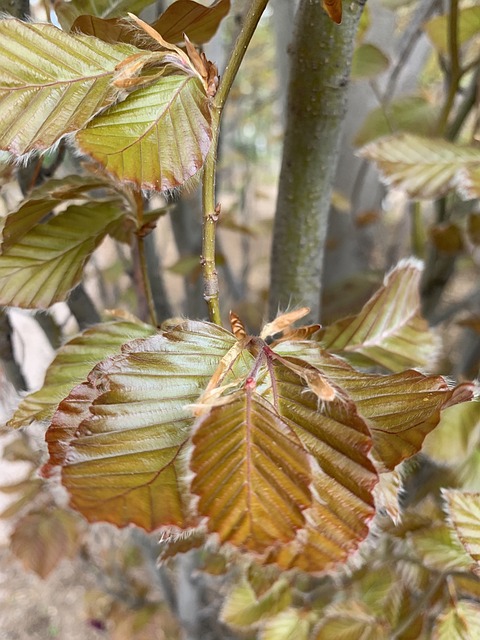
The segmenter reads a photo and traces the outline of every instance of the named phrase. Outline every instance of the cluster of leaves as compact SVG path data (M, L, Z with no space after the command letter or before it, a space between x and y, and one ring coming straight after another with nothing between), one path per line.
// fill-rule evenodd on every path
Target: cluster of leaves
M470 383L451 388L441 376L426 376L405 366L427 366L436 341L419 312L419 265L409 260L392 272L358 316L347 318L321 330L317 324L296 329L291 325L308 310L291 311L265 326L259 338L248 336L238 318L232 317L232 332L206 322L183 321L166 323L161 330L138 321L121 319L94 326L64 345L48 369L43 389L24 398L9 424L17 429L38 420L51 420L46 436L50 456L42 475L55 479L58 469L72 506L90 521L107 521L121 527L133 523L149 531L185 531L180 541L165 545L164 558L213 542L218 550L207 562L206 570L222 556L243 566L244 577L235 584L223 607L222 620L241 629L262 628L262 638L283 639L295 629L296 637L330 638L337 628L377 630L377 637L384 637L404 621L405 611L415 610L415 591L427 580L427 568L407 590L376 543L374 558L369 544L353 572L344 578L343 603L332 601L331 578L368 536L373 517L381 529L382 544L397 544L408 568L413 562L402 545L412 545L411 534L427 556L436 543L452 554L447 525L443 525L431 532L431 520L417 516L393 528L387 512L398 522L400 481L396 466L419 451L426 436L438 425L442 409L479 405L461 404L473 395ZM29 568L37 569L28 552L33 538L39 558L50 544L46 530L64 531L65 510L53 509L41 517L27 513L16 528L14 537L28 536L28 542L13 547ZM298 572L280 576L281 571L293 569L324 576L329 586L311 606L297 606L302 589ZM345 360L394 371L387 375L361 373ZM383 589L381 602L359 596L370 589ZM392 602L391 616L384 619L385 601ZM35 479L40 488L46 481Z

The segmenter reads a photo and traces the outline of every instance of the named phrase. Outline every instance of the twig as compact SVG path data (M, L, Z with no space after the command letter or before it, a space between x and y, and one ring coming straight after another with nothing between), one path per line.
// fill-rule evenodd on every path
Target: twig
M253 0L245 16L244 22L236 41L221 82L212 104L212 123L213 139L205 163L203 179L203 193L202 197L203 213L202 264L204 283L204 297L208 305L210 321L221 325L221 319L219 303L218 282L215 260L215 240L216 222L220 211L215 199L215 182L219 127L222 111L237 73L260 18L269 0Z
M71 312L78 324L80 330L86 329L93 324L100 322L100 316L96 308L88 294L86 292L82 283L81 283L74 289L73 289L67 301L68 306Z
M390 640L397 640L402 637L404 633L423 611L428 610L428 603L439 587L444 579L444 575L440 574L432 583L430 587L417 602L417 605L406 618L404 618L401 624L396 629L394 633L390 636Z
M455 140L471 110L475 104L477 96L478 86L480 78L480 69L479 67L474 75L473 75L471 83L465 92L464 98L459 106L455 117L446 131L445 137L449 140Z
M450 14L448 24L449 26L448 31L449 63L449 72L450 76L448 86L448 91L446 100L441 112L437 125L437 134L442 135L445 133L449 117L458 91L460 79L462 75L459 56L458 29L458 0L450 0Z
M138 255L143 287L148 309L151 324L157 327L157 320L155 306L148 271L145 249L143 227L144 223L144 219L143 215L144 211L143 197L140 191L136 189L132 191L136 207L136 212L137 226L136 239Z

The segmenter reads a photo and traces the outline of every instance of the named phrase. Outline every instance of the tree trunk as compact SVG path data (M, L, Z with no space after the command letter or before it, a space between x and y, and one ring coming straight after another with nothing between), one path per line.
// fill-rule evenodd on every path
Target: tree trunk
M311 319L318 319L320 314L321 277L331 192L340 146L342 126L346 111L348 81L356 31L363 7L363 1L344 4L343 24L333 24L323 9L321 0L300 0L291 52L292 62L288 95L288 109L282 166L280 176L272 251L271 272L270 315L275 315L279 308L304 304L311 308Z

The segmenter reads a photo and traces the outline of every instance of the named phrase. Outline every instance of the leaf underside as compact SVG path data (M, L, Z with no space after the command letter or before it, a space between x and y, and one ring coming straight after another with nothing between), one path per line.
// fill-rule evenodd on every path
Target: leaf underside
M66 397L71 389L85 380L93 367L101 360L120 351L120 347L127 342L136 338L147 337L155 333L155 328L140 322L109 322L93 326L69 341L58 350L55 358L46 371L44 384L40 390L24 398L8 424L12 428L18 428L27 426L36 420L50 420L59 402Z
M409 134L396 134L371 143L361 149L360 154L364 157L374 162L388 184L403 190L413 199L436 199L456 187L462 173L472 168L480 166L480 150L473 146L463 146L440 139L422 137Z
M173 525L184 528L193 524L188 507L188 490L185 479L187 465L186 458L192 415L187 406L196 400L224 354L233 342L228 333L210 324L187 322L188 329L178 328L145 340L136 340L125 346L123 354L106 360L93 371L87 385L83 385L61 403L47 434L52 465L62 465L62 481L70 495L71 505L91 521L105 520L121 527L133 523L147 530Z
M110 82L116 65L126 57L139 50L127 44L111 45L87 36L66 34L52 25L27 23L14 19L0 20L0 39L2 43L0 50L0 148L17 155L48 148L66 134L82 128L90 118L103 108L113 102L119 91Z
M45 223L36 225L0 255L0 304L28 308L46 308L56 302L65 300L72 288L80 282L85 264L93 252L110 230L125 215L117 203L101 202L90 202L83 205L72 205L67 210L52 218Z
M383 286L372 296L358 315L345 318L327 327L321 338L324 348L344 356L359 366L379 365L393 371L401 371L409 367L425 367L430 364L437 342L426 321L421 315L419 288L421 273L420 264L412 259L402 262L386 276Z
M162 191L176 188L194 176L202 167L211 142L211 115L208 100L199 77L181 74L174 74L163 78L154 85L132 92L125 101L110 108L90 122L84 129L77 133L76 140L81 150L102 164L108 172L121 181L131 182L142 188Z

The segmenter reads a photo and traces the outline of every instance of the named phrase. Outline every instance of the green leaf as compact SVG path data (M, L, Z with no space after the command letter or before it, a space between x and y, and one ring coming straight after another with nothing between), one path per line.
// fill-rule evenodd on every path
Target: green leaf
M114 191L111 186L99 179L93 177L73 176L68 176L64 178L49 180L32 191L28 198L24 200L15 211L7 215L2 232L2 241L1 248L3 252L19 241L33 228L50 214L57 205L74 200L87 202L92 200L91 191L101 189L109 195L110 202L114 201L117 206L123 206L119 193Z
M353 55L351 73L351 78L355 80L372 78L388 69L390 61L386 55L377 47L371 44L360 44L355 50Z
M186 322L151 338L136 340L124 346L122 355L108 358L91 373L89 385L82 385L60 404L47 433L51 457L50 464L62 465L62 482L69 493L71 506L79 511L90 521L104 520L122 527L132 523L150 531L163 526L175 525L184 528L193 525L189 507L188 487L186 482L188 443L193 418L189 405L196 401L224 355L235 342L231 334L214 325L197 322ZM88 387L93 388L94 402L88 392Z
M388 630L385 620L378 619L369 608L361 602L356 600L351 599L341 603L330 606L326 611L319 626L317 628L313 640L388 640L389 637Z
M33 150L46 149L66 134L77 130L85 125L89 119L116 99L118 91L111 83L113 73L117 64L128 56L140 50L127 44L110 45L87 36L66 34L52 25L27 23L12 19L0 20L0 37L2 44L0 51L0 148L5 149L16 155L22 155Z
M403 96L382 107L375 108L369 112L359 129L354 140L355 146L361 146L378 138L400 131L425 134L433 134L439 110L437 106L433 105L422 96Z
M443 494L446 502L447 510L450 519L461 542L470 556L474 559L478 566L480 559L480 493L467 493L451 490L445 490Z
M58 350L55 358L46 371L45 380L41 389L23 399L8 425L13 428L18 428L27 426L36 420L50 420L58 404L69 392L73 387L85 380L88 374L96 364L107 357L120 352L120 347L127 342L136 338L147 337L155 333L156 329L150 325L124 321L97 324L70 340Z
M361 149L359 153L364 157L374 162L388 185L404 190L411 199L437 199L455 187L462 172L478 168L480 164L480 150L473 146L466 146L452 143L439 139L427 138L404 133L387 137L371 143Z
M44 224L39 224L23 235L19 241L12 245L0 255L0 304L28 308L46 308L56 302L65 300L72 288L80 282L84 266L90 256L106 235L125 215L117 203L104 202L94 203L90 202L82 205L72 205L64 212L50 219Z
M259 598L249 582L244 579L234 585L232 589L227 595L223 604L220 616L221 621L233 627L243 629L258 625L261 621L272 617L290 606L292 598L290 586L287 580L281 579L275 582L270 589Z
M45 488L45 484L43 480L34 477L30 477L20 482L10 485L5 485L0 487L0 492L8 494L13 493L20 493L20 495L14 502L9 502L7 507L0 513L0 519L9 519L13 517L18 517L19 514L27 508L30 509L32 504L35 499Z
M52 510L29 514L17 522L11 537L10 547L12 552L20 559L26 569L34 572L42 578L46 578L51 571L56 567L63 558L72 557L78 549L79 543L80 524L78 516L71 512L58 508Z
M425 566L431 570L444 572L453 571L466 571L471 570L472 565L472 561L465 551L458 540L453 536L448 527L441 525L437 525L431 528L414 532L410 534L410 541L417 554Z
M437 427L426 439L424 445L424 452L437 462L444 464L462 464L473 451L480 438L480 401L453 406L445 410Z
M199 78L192 75L174 74L163 78L153 85L133 92L125 101L110 108L92 121L76 135L77 142L83 152L90 155L104 166L107 171L120 180L132 182L140 187L148 189L167 190L177 187L196 174L202 167L211 142L211 114L207 96Z
M356 42L362 44L363 40L371 25L371 18L370 11L368 5L366 5L364 10L361 14L356 36Z
M200 496L198 507L199 513L208 517L208 529L219 534L221 542L229 542L244 549L261 552L277 544L292 540L304 523L302 512L311 502L309 487L310 473L307 455L291 427L275 414L272 407L256 393L244 393L240 392L228 398L228 402L212 408L195 427L191 467L196 475L192 483L192 491Z
M65 31L69 30L78 16L86 14L103 18L111 18L119 16L124 16L128 11L137 14L146 7L152 4L152 0L56 0L55 5L55 12L62 27Z
M312 623L311 620L311 615L299 609L290 608L271 619L267 620L260 633L259 640L309 640Z
M370 298L358 315L345 318L327 327L321 339L324 347L345 357L359 366L379 365L393 371L401 371L408 367L427 367L431 362L432 354L436 347L436 340L425 319L421 316L419 286L421 275L421 264L411 259L399 263L385 278L383 286Z
M438 52L443 55L447 55L449 50L449 41L448 30L450 22L450 17L448 13L431 19L423 25L423 28ZM473 6L460 9L458 19L458 44L462 45L480 33L480 6Z
M474 640L480 636L480 607L477 603L460 600L438 617L435 623L432 635L432 640Z

